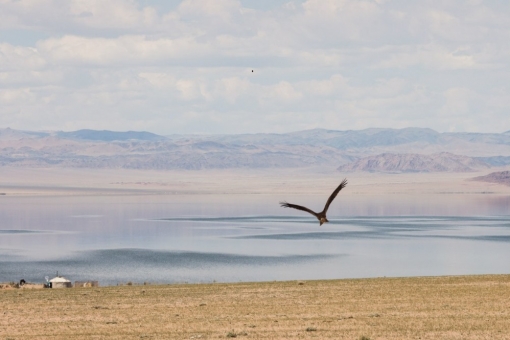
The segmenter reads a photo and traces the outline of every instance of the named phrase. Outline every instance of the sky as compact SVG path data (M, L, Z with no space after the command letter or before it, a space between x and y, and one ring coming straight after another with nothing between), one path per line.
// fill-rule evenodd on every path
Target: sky
M104 129L117 131L142 130L162 134L206 134L281 133L318 128L341 130L356 130L375 127L384 128L424 127L441 132L502 132L510 130L510 1L504 0L119 0L0 0L0 127L24 130L53 130Z

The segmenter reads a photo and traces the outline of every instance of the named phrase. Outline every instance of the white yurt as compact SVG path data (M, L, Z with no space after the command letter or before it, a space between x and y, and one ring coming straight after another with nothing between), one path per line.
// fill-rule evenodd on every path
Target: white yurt
M72 284L70 280L69 280L64 277L58 276L54 278L50 280L49 279L50 287L51 288L72 288Z

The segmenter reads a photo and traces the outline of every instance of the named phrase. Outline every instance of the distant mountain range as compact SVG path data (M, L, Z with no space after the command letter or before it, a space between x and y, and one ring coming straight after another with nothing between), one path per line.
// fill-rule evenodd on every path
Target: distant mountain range
M428 155L414 154L394 154L386 153L362 158L356 161L339 167L338 170L343 172L348 171L353 172L358 171L381 172L466 172L489 168L490 165L478 159L466 156L461 156L446 152Z
M148 132L140 131L142 132L134 131L120 132L105 130L95 130L85 129L69 132L58 131L56 132L38 132L14 130L9 128L4 129L0 129L0 140L13 140L27 138L41 138L54 136L63 139L85 140L96 141L116 141L139 140L143 141L164 140L167 138L165 137Z
M71 132L56 132L56 136L61 138L68 139L84 140L99 141L118 141L137 140L148 141L163 140L166 138L149 132L139 132L135 131L119 132L104 130L101 131L84 129L80 130Z
M142 131L117 132L113 131L81 130L69 132L37 132L8 129L0 129L0 166L37 167L67 167L157 169L257 168L326 166L345 171L424 172L447 171L453 172L478 170L493 167L510 165L510 132L500 133L440 133L430 129L417 128L395 129L370 129L355 131L342 131L318 129L282 134L196 135L178 135L164 136Z

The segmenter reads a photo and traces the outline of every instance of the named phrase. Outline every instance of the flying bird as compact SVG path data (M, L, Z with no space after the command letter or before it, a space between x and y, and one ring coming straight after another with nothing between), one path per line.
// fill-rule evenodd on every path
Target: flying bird
M345 178L340 184L333 192L328 199L324 207L323 211L317 213L303 206L298 205L285 202L280 202L280 206L287 208L292 208L304 211L309 213L315 216L319 221L321 226L324 222L325 223L329 222L326 216L327 211L330 205L342 188L343 189L347 184L347 181Z

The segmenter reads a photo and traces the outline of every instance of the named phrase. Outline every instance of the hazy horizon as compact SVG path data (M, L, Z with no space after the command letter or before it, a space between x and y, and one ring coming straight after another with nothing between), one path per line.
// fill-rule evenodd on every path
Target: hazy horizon
M445 133L468 133L491 134L502 134L509 133L510 130L502 131L489 131L485 132L463 131L452 132L448 131L440 131L427 127L423 127L411 126L398 128L372 127L368 127L361 129L336 129L320 127L299 130L295 130L284 132L256 132L258 131L242 133L243 132L235 133L183 133L159 134L153 131L147 130L135 130L131 129L125 130L95 129L83 128L79 128L75 130L43 130L17 129L9 126L0 127L0 130L11 130L23 132L50 133L55 133L62 132L66 133L70 132L87 131L123 133L131 132L140 133L149 133L161 136L183 135L184 136L190 135L191 136L195 135L200 136L233 135L278 134L288 134L311 131L317 130L318 131L322 130L326 131L345 132L353 131L358 132L373 130L392 130L396 131L410 129L431 130L440 134Z

